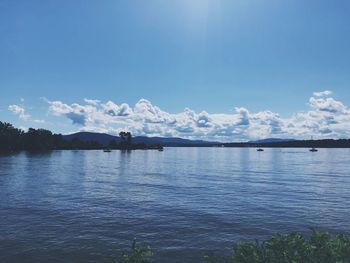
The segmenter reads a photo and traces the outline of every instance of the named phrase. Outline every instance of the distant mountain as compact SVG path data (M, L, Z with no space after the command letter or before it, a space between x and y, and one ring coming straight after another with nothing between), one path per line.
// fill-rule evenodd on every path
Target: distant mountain
M211 142L200 140L191 140L173 137L167 138L169 137L152 137L140 136L136 136L132 138L132 142L135 143L158 144L169 147L171 146L175 147L176 146L206 146L217 145L219 142ZM102 133L84 132L79 132L72 134L63 136L64 140L70 141L76 139L83 141L96 141L106 147L113 139L117 142L121 141L120 137Z
M151 137L141 136L137 136L133 138L133 142L136 143L158 144L160 144L164 146L182 146L186 145L188 146L215 145L219 143L217 142L210 142L202 140L190 140L181 138L171 137Z
M265 138L267 139L262 139L253 141L249 141L248 143L253 144L270 143L286 142L295 141L294 139L289 139L273 138Z
M80 132L76 133L67 135L63 135L64 140L69 141L71 141L75 139L80 139L78 140L86 142L89 141L94 141L99 143L103 145L103 146L107 146L110 142L110 141L115 140L118 142L120 142L120 137L115 136L107 134L102 133L84 132Z

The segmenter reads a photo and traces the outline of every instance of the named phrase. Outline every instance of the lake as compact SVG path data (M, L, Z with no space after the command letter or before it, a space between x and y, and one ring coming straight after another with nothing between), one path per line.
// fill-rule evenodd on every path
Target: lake
M113 152L107 153L100 151L55 151L43 154L31 154L23 152L18 154L0 156L0 262L108 262L108 257L118 255L120 251L129 248L134 237L140 241L149 244L156 253L156 262L201 262L202 254L209 250L228 252L235 241L263 239L274 233L287 233L297 231L308 234L313 227L329 231L350 233L350 149L321 149L316 153L311 153L306 149L266 149L263 153L247 148L165 148L164 152L152 151Z

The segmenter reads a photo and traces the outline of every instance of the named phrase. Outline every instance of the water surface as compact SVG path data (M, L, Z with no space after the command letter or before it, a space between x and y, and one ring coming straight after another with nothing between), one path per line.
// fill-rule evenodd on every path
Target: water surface
M228 252L233 242L240 240L261 240L274 233L286 233L297 231L308 234L313 227L335 232L350 232L350 151L346 149L321 149L316 153L311 153L306 149L268 149L260 153L248 148L166 148L164 152L152 151L141 151L105 153L101 151L55 151L43 154L22 153L8 156L0 156L0 262L107 262L109 256L117 255L119 251L128 248L133 237L150 244L157 254L156 262L201 262L201 256L207 249Z

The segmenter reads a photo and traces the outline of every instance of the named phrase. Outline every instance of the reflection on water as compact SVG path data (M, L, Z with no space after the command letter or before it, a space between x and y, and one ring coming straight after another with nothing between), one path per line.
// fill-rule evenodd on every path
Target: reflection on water
M204 250L228 250L234 241L262 239L273 233L297 231L308 233L310 227L316 227L332 231L350 232L349 209L350 164L349 151L344 149L322 149L317 153L310 153L305 149L266 149L264 153L245 148L232 149L222 148L166 148L164 152L152 151L141 151L105 153L101 151L56 151L45 153L22 153L0 156L0 262L105 262L107 257L127 247L134 236L146 241L156 250L158 262L191 262L197 262Z

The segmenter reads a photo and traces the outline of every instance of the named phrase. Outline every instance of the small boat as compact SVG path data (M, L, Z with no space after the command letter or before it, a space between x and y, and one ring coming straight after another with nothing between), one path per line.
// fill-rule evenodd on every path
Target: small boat
M259 152L263 152L265 150L261 148L258 148L257 151Z
M314 148L312 148L308 151L313 152L318 152L318 150L317 149L313 147Z
M314 146L308 151L313 152L318 152L318 151ZM313 141L313 137L311 137L311 141ZM314 143L313 142L313 144L314 144Z
M159 146L161 147L158 147L158 151L164 151L164 150L163 146Z
M108 153L113 151L110 149L104 149L103 152L107 152Z

